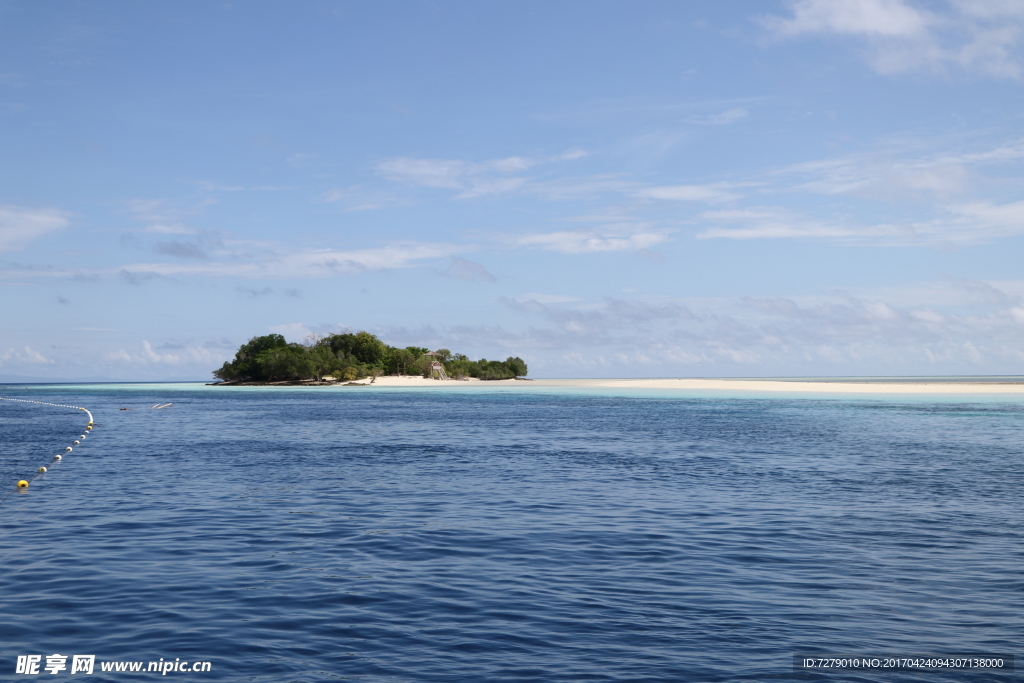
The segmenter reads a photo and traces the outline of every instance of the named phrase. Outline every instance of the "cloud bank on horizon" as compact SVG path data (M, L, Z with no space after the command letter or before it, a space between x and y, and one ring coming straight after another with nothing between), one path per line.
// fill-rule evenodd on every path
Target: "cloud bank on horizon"
M310 333L366 328L394 345L429 343L477 356L521 355L537 377L1024 374L1024 137L1020 102L1024 77L1024 4L1007 0L797 0L702 7L677 3L489 6L472 3L385 6L253 4L191 7L116 2L86 9L72 4L4 4L0 33L0 131L5 161L0 170L0 280L5 292L0 329L0 381L206 379L246 338L275 331L297 342Z

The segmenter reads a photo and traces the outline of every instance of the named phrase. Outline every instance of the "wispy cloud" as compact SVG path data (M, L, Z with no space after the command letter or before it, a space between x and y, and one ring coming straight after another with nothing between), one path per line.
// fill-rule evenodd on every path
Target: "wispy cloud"
M938 214L934 219L887 223L863 223L848 217L842 217L832 221L819 220L781 207L756 207L747 209L712 211L705 212L699 217L702 222L710 225L696 234L697 240L722 238L739 240L808 238L837 240L850 243L888 245L927 244L962 244L988 242L1002 238L1024 235L1024 201L1005 204L982 202L946 205L938 207Z
M764 24L780 34L793 36L808 33L835 33L866 36L913 37L925 35L938 18L901 0L798 0L789 4L792 15L788 17L767 16L762 19Z
M188 235L198 234L199 230L180 225L152 224L143 229L143 232L155 234Z
M531 297L507 298L503 304L541 323L520 336L519 346L536 351L528 361L540 358L541 366L566 372L569 367L606 369L622 364L640 367L651 365L663 376L666 370L718 374L729 368L748 367L766 373L787 368L812 368L824 374L928 373L930 368L951 367L966 372L1024 362L1019 336L1024 330L1024 307L1018 295L1006 293L991 283L969 283L971 289L983 289L991 305L960 310L960 297L948 295L963 283L939 281L910 289L925 298L897 290L891 292L906 299L898 303L885 294L841 293L811 297L763 297L667 299L606 299L543 303ZM1023 282L1012 285L1024 292Z
M640 189L635 192L635 197L679 201L699 201L711 203L729 202L739 199L742 195L734 190L749 184L743 184L720 182L718 183L686 185L675 185L657 186Z
M697 239L709 239L722 238L740 240L794 238L861 238L880 235L890 236L896 231L890 227L845 225L817 221L780 207L756 207L747 209L708 211L700 215L701 222L713 224L696 234Z
M748 116L750 112L743 108L736 107L716 114L693 116L683 119L688 123L703 125L710 125L714 126L731 124Z
M947 206L946 210L954 217L947 225L940 225L947 232L963 241L978 241L1024 234L1024 200L1005 204L998 204L990 202L977 202Z
M526 293L517 296L507 297L508 300L519 304L530 302L534 302L542 304L565 303L579 301L579 297L563 295L557 295L541 293Z
M731 202L735 208L698 212L687 219L700 227L694 235L699 239L768 239L807 238L855 244L900 245L948 245L986 242L1024 234L1024 206L1019 202L1006 202L979 195L1017 194L1023 180L1012 174L1024 155L1024 142L1016 139L982 149L934 152L934 146L963 147L963 140L928 140L917 138L899 138L882 142L877 150L788 165L745 180L678 186L662 186L634 190L634 196L712 202ZM761 202L771 196L777 205L743 205L743 188L750 188ZM870 219L879 214L876 202L887 203L880 221ZM812 195L830 196L829 205L821 205ZM789 207L800 203L800 210Z
M588 155L584 150L572 149L557 155L540 158L517 156L474 162L457 159L433 159L409 157L401 157L385 160L377 164L377 171L387 179L411 185L442 189L457 190L460 198L471 198L506 193L521 189L530 181L523 173L539 165L579 159Z
M618 175L598 175L593 176L552 179L530 184L528 188L530 192L548 200L558 201L582 199L610 193L615 194L631 193L641 186L638 182L624 179Z
M0 205L0 252L18 251L25 248L34 240L47 234L67 227L70 218L66 212L51 208L38 208L8 205Z
M238 286L236 289L239 293L248 298L255 299L271 295L275 292L271 287L265 287L258 289L251 288L242 286Z
M195 185L208 192L279 192L295 190L300 188L294 186L281 186L271 185L249 186L234 184L229 184L212 181L201 180L199 181L193 181Z
M38 351L27 345L20 349L9 348L0 352L0 364L11 365L15 366L20 365L38 365L53 364L54 360L46 357Z
M129 351L123 348L103 353L103 359L109 363L135 365L201 365L209 367L213 367L225 356L224 349L208 344L203 345L165 344L160 347L155 348L151 342L143 340L139 349Z
M485 268L482 264L457 256L453 256L448 267L443 273L446 276L465 281L474 281L497 282L497 278Z
M196 202L183 202L166 199L137 198L125 201L124 205L132 219L148 224L141 231L156 234L197 234L201 232L184 224L185 220L200 214L209 206L216 203L215 199L209 198Z
M778 38L793 38L806 35L841 35L860 41L866 61L880 73L923 71L939 72L952 69L999 78L1017 78L1022 74L1020 48L1024 26L1024 4L991 0L949 0L944 3L920 3L903 0L797 0L789 3L790 14L786 16L762 16L757 20Z
M335 187L328 190L321 195L321 201L328 203L341 203L347 211L367 211L402 204L406 202L391 193L357 184L346 187Z
M627 251L639 251L667 241L668 237L666 233L646 231L613 232L605 229L604 231L560 231L545 233L536 233L510 237L509 239L515 246L536 248L565 253L585 253Z
M189 259L203 259L208 258L206 254L197 244L183 242L175 240L158 243L155 248L155 251L160 254Z
M949 152L935 153L920 149L921 141L897 140L888 143L879 150L811 161L785 166L770 173L775 179L792 178L796 181L789 189L836 195L840 194L893 201L948 199L969 190L973 182L979 181L978 173L982 168L1003 166L1024 159L1024 141L1013 140L978 151L953 153Z
M558 327L558 334L570 337L593 336L586 344L600 343L599 339L606 339L614 331L628 328L633 332L650 324L675 323L686 320L694 320L698 317L686 306L675 302L655 302L609 298L597 301L587 301L566 297L549 297L542 295L524 295L516 298L502 298L501 302L512 309L522 312L541 316Z
M225 248L202 263L135 263L104 269L44 268L13 267L0 271L1 277L120 277L131 284L140 285L156 278L185 275L198 276L285 279L302 279L336 277L362 272L413 267L418 263L432 259L447 258L465 252L472 248L465 245L438 243L405 242L374 248L348 250L330 249L314 249L288 251L279 245L259 244L248 250L245 244L227 243Z

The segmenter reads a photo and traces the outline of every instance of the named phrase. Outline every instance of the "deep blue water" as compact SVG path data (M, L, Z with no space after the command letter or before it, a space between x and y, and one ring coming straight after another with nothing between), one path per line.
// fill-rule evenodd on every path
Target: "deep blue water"
M169 673L166 677L202 681L748 681L801 679L792 673L793 653L1014 653L1022 639L1024 598L1024 404L1007 402L738 398L522 391L194 389L143 387L4 388L0 394L89 407L99 425L86 442L29 488L0 503L0 680L34 680L13 674L17 654L95 654L99 660L207 660L210 673ZM82 433L84 412L0 401L0 481L3 493ZM826 678L847 681L1019 680L1022 674L850 673ZM98 673L91 677L41 674L47 680L141 680L158 674Z

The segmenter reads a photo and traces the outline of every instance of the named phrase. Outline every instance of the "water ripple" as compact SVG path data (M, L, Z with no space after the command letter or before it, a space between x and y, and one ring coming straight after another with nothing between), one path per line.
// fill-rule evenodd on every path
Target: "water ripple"
M17 654L90 653L102 660L207 659L214 668L190 681L751 681L793 678L791 656L798 652L1014 652L1024 600L1021 494L1024 410L1017 404L904 404L888 401L638 399L507 392L473 394L176 391L171 410L118 411L124 405L162 402L158 386L132 391L117 388L33 389L35 399L89 406L102 426L60 466L0 506L3 571L0 575L0 667L12 667ZM0 478L11 482L62 441L81 419L14 403L0 406ZM923 680L922 675L889 673L886 681ZM928 680L962 680L962 674L926 674ZM124 680L127 674L99 673L90 680Z

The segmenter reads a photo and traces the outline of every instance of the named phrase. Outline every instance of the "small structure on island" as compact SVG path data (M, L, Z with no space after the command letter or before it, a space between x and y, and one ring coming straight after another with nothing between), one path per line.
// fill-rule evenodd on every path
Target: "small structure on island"
M429 379L448 380L449 378L446 373L442 361L441 363L442 355L436 352L431 351L423 355L425 357L429 366Z

